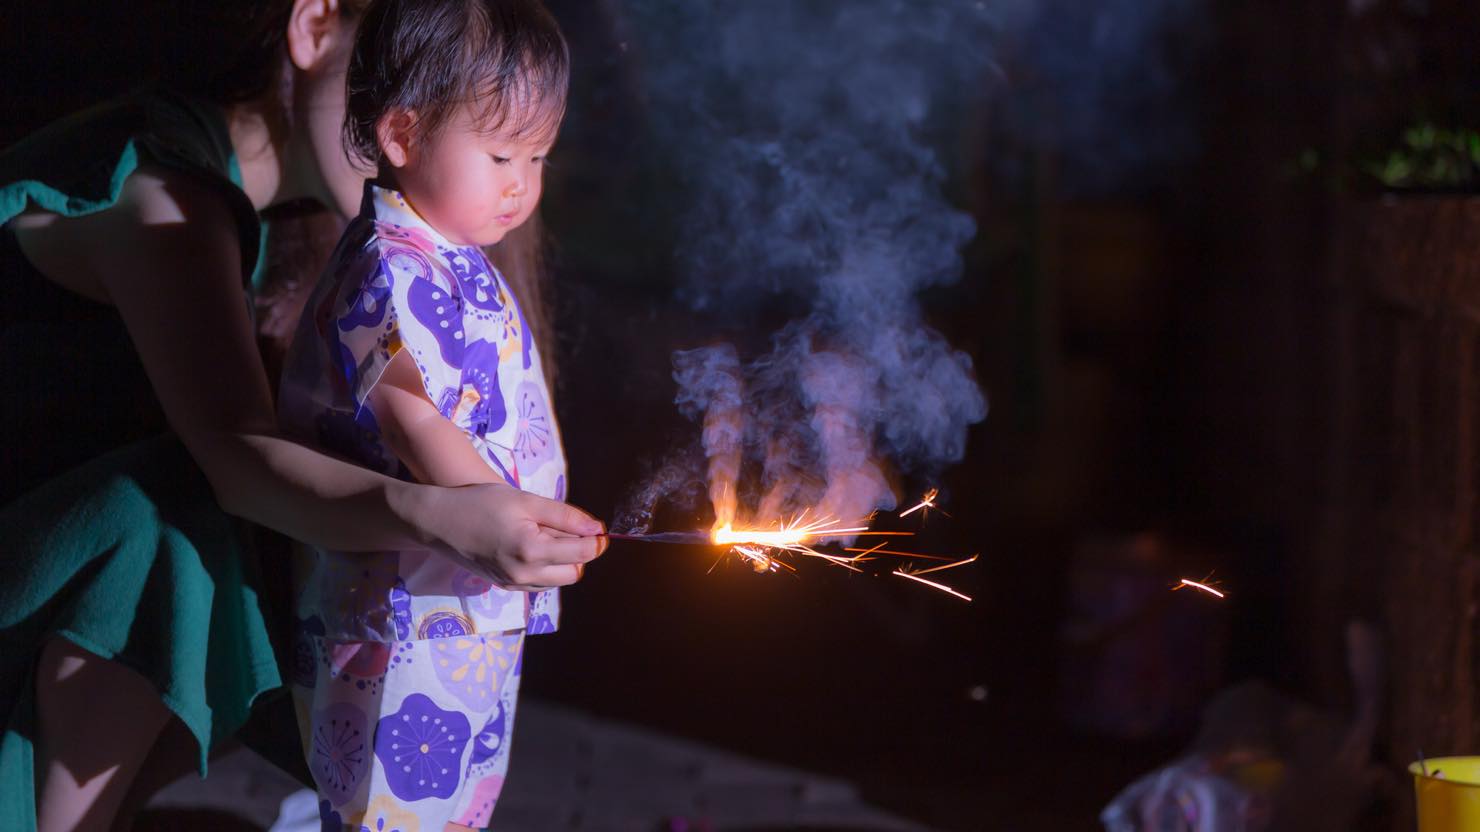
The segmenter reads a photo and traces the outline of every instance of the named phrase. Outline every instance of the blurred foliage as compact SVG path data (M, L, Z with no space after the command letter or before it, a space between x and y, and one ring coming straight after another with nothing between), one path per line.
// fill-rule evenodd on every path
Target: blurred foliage
M1285 171L1290 178L1319 184L1333 193L1359 193L1377 191L1411 193L1480 193L1480 130L1465 128L1442 128L1428 121L1402 130L1395 142L1384 146L1370 145L1365 152L1359 150L1349 155L1328 155L1315 148L1306 148L1287 164Z
M1401 135L1397 146L1378 159L1362 165L1362 170L1386 188L1393 190L1480 190L1480 133L1472 129L1448 129L1425 123L1406 129Z

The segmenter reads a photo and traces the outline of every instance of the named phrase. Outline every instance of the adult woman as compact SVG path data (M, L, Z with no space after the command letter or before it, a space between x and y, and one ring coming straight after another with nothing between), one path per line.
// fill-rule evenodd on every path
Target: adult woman
M434 548L514 589L570 584L601 548L599 523L575 509L500 486L434 488L383 477L277 438L271 394L242 294L260 265L258 211L308 198L349 214L358 203L361 179L340 148L345 60L361 0L280 0L264 4L265 34L209 97L156 90L56 126L0 156L0 287L10 404L2 430L18 448L16 468L0 496L0 533L8 542L9 589L0 598L5 658L22 680L0 693L7 710L0 773L0 824L7 829L108 829L128 800L138 771L179 744L176 720L192 735L201 752L240 723L257 692L278 684L237 534L215 507L305 541L343 550ZM167 440L140 440L160 425L160 413L188 455ZM35 814L27 799L34 765Z

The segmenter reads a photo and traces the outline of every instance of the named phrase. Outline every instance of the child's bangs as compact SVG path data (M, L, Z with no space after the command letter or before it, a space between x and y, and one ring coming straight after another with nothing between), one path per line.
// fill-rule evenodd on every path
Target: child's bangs
M521 73L512 82L500 86L486 85L473 93L473 111L477 130L485 136L497 136L518 141L530 141L537 144L553 141L565 113L566 95L564 85Z
M569 59L565 43L553 21L547 18L541 21L500 19L518 15L520 4L514 3L489 11L489 19L482 20L484 31L472 39L466 78L472 79L469 91L478 130L484 134L540 142L554 139L565 112L569 75ZM494 32L506 33L504 37L491 37Z

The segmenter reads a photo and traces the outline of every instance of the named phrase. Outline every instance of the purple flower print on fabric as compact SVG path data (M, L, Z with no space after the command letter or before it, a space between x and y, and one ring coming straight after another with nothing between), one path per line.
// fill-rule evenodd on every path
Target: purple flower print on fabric
M321 800L319 804L319 811L321 823L321 832L343 832L345 824L343 819L327 800Z
M492 466L505 480L508 484L516 488L520 488L520 481L517 467L514 467L512 473L498 457L494 446L490 445L485 448L484 456Z
M526 633L530 635L538 635L552 633L556 631L555 623L551 611L555 604L556 590L548 590L540 592L528 592L528 600L529 611L527 615Z
M476 395L463 394L472 404L464 414L461 407L454 420L476 436L484 437L501 429L507 420L507 407L499 385L499 374L498 350L495 344L483 340L478 340L468 344L464 355L465 363L461 378L464 388L475 391Z
M324 635L325 630L322 620L317 616L311 616L306 619L298 619L295 628L295 635L290 672L292 684L311 688L315 686L318 655L315 637Z
M445 690L471 709L486 710L498 701L498 694L517 655L520 636L507 637L472 635L467 637L436 639L431 642L432 664L436 677Z
M564 475L558 475L553 496L554 500L563 502L566 497L566 481Z
M429 256L437 254L437 245L423 229L378 220L374 222L374 232L379 239L413 249Z
M442 252L442 256L460 285L464 299L475 308L487 311L498 311L504 307L505 297L493 275L491 267L481 252L475 248L460 248Z
M346 394L351 388L359 370L352 350L341 341L339 328L333 318L331 303L334 299L332 294L326 297L314 311L316 331L322 340L327 360L332 366L332 372L326 373L331 389L338 395Z
M375 754L382 764L385 779L392 793L402 801L411 802L430 798L447 799L456 793L462 776L461 758L471 736L467 717L458 712L441 710L429 697L419 693L406 696L400 710L379 720L375 738Z
M532 364L531 354L533 346L533 338L527 321L521 308L516 301L513 305L518 316L520 331L522 335L522 368L526 370L530 369Z
M493 759L504 746L507 723L506 710L501 701L492 716L474 738L469 761L469 771Z
M438 346L441 359L451 369L461 369L464 362L464 334L461 305L462 301L431 280L413 280L407 291L408 305L414 319L421 324L433 338Z
M353 796L370 765L368 742L368 720L363 711L350 703L338 702L329 705L315 714L313 721L309 767L321 794L328 798L335 807L340 806Z
M526 380L516 388L515 397L517 422L513 448L514 457L519 470L527 476L555 458L555 443L554 426L544 394L539 385Z
M347 298L347 311L339 317L338 328L345 333L361 327L378 327L384 320L392 294L392 274L383 261L378 263L368 279Z
M473 631L472 622L465 616L458 612L446 610L439 610L426 615L418 628L418 639L427 639L446 638L470 635Z
M395 580L389 594L392 617L398 640L409 640L412 629L411 597L406 588L404 580L398 576Z
M400 271L413 280L424 280L433 283L437 282L436 268L430 254L408 247L394 245L385 247L381 254L381 266L392 272Z

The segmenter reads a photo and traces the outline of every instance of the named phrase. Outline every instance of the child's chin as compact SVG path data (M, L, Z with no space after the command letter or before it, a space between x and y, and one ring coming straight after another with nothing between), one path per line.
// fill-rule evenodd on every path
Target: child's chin
M478 247L486 247L496 245L518 226L518 224L507 226L498 226L493 228L485 229L476 236Z

